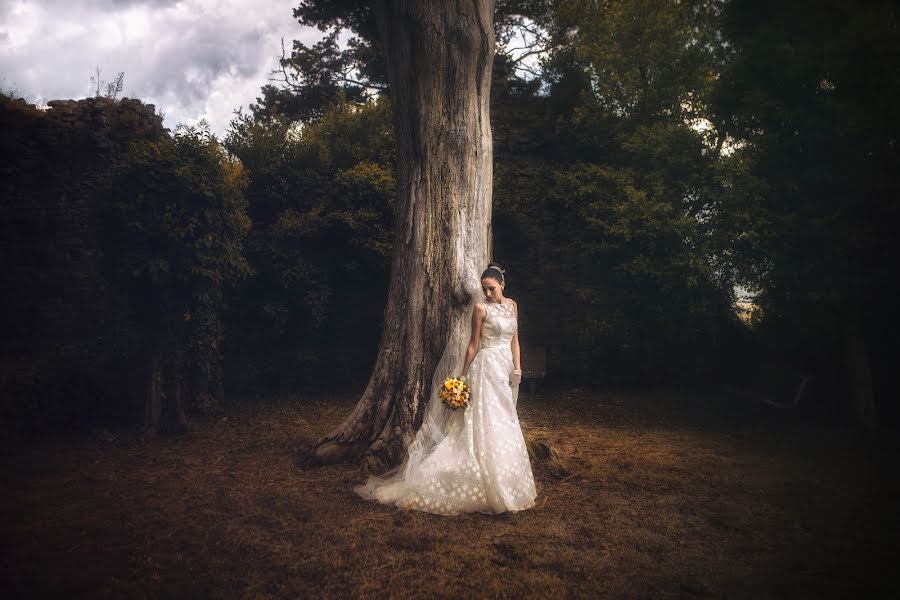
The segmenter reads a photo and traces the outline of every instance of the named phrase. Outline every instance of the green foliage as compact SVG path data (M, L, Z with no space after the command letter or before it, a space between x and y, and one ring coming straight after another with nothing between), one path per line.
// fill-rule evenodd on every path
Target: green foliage
M115 169L102 215L105 261L117 292L128 298L136 314L147 354L165 356L171 364L170 370L190 388L190 404L208 407L223 399L221 364L225 332L221 317L225 288L253 274L244 252L244 241L251 228L242 191L248 184L241 165L229 157L206 128L179 127L174 137L155 141L138 140L129 147L128 154Z
M394 165L394 137L389 102L385 97L360 107L343 99L328 108L328 109L316 123L303 129L302 134L303 146L316 154L321 164L340 169L350 167L360 162L368 162L386 165Z
M824 387L839 395L867 384L847 382L855 368L848 365L858 332L870 350L875 383L889 389L893 368L884 351L896 336L895 328L885 316L892 313L888 289L898 263L896 246L889 241L898 218L898 149L900 88L895 66L900 55L897 3L890 2L763 3L734 0L728 4L726 34L733 42L734 59L721 76L715 99L717 118L742 145L748 174L765 182L765 193L756 195L761 222L755 233L760 255L757 281L764 318L761 329L777 354L806 372L816 374Z
M691 125L713 116L708 109L710 82L724 50L716 40L719 5L715 3L648 3L640 0L596 3L563 0L552 4L552 54L543 62L550 96L531 100L531 120L502 105L512 98L502 98L493 115L502 140L538 140L528 157L500 146L494 187L496 257L508 256L512 272L528 273L533 282L522 282L523 306L535 306L544 319L525 324L533 339L551 348L550 363L563 356L556 374L601 382L689 381L710 376L717 365L722 332L733 326L733 287L753 271L744 265L756 248L753 179L739 160L718 153L709 134Z
M719 0L691 0L680 2L661 2L656 0L560 0L554 3L554 18L563 31L571 32L571 39L563 48L572 48L589 70L592 88L601 108L616 115L646 119L654 117L671 117L681 120L703 116L704 104L723 54L723 46L717 38L717 24L723 3Z
M155 287L172 289L183 288L185 298L196 292L246 277L252 272L241 252L241 242L251 226L242 192L247 183L241 165L230 160L208 131L187 128L176 131L174 139L157 142L138 141L133 144L126 161L119 166L114 185L114 209L129 242L151 248L148 254L135 257L135 263L124 265L135 277L148 279Z
M392 245L396 189L393 162L394 152L389 103L385 99L362 105L342 100L330 106L316 123L297 128L281 118L265 120L242 115L235 119L224 143L245 167L250 179L246 194L255 226L248 245L248 256L257 274L237 291L229 318L236 348L251 349L257 360L242 371L247 375L236 384L263 387L283 385L311 385L319 374L334 373L361 379L367 375L381 328Z
M495 189L497 246L515 265L510 271L528 273L530 281L513 284L525 297L522 304L546 316L529 324L533 343L563 344L558 351L571 361L569 376L598 381L639 381L686 380L709 368L718 319L726 318L730 290L717 284L701 222L684 209L682 198L671 194L657 183L675 175L662 169L654 171L581 162L551 163L536 161L526 165L508 164L498 169Z
M165 361L168 381L179 381L187 391L187 405L208 404L210 395L221 401L221 343L224 333L220 315L226 286L252 274L241 247L250 225L242 192L247 182L240 165L228 157L209 132L183 128L172 139L150 107L135 100L90 99L79 101L53 101L49 112L0 99L0 118L6 125L2 148L8 176L3 180L8 199L0 221L4 235L11 243L4 288L20 290L3 301L8 346L20 348L17 360L3 359L10 383L2 408L32 426L116 418L137 421L146 397L150 362L156 357Z

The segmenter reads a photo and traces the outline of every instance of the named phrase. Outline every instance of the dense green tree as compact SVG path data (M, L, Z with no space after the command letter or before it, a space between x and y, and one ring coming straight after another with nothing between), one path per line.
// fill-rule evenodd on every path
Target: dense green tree
M720 35L719 21L724 1L716 0L661 1L657 0L559 0L553 3L554 29L561 38L554 46L564 51L573 51L586 67L592 90L600 108L609 113L645 121L658 118L690 122L707 116L706 105L710 88L723 62L725 51Z
M145 426L150 433L160 429L183 429L186 425L185 404L222 402L221 366L224 331L220 316L225 287L253 273L243 253L243 241L251 225L242 191L246 181L240 164L230 159L208 130L187 127L177 130L175 136L157 141L137 141L129 147L128 155L114 170L105 206L100 208L100 230L104 245L104 262L113 289L127 297L143 341L140 353L146 387Z
M183 408L214 404L222 399L221 343L224 332L220 317L226 284L250 273L241 251L248 224L241 189L246 183L239 164L229 158L208 132L185 129L172 138L151 106L132 99L91 98L79 101L51 101L46 111L0 96L0 116L5 134L2 140L4 202L0 216L4 242L4 287L17 293L4 295L3 414L32 428L113 419L135 421L142 411L149 432L165 427L183 428Z
M232 123L224 144L241 162L250 178L245 194L254 226L247 243L247 255L256 273L231 296L228 320L231 373L243 373L230 381L239 388L310 387L329 377L341 377L342 381L358 383L368 374L378 339L386 294L396 200L393 135L386 99L361 106L338 96L338 101L326 109L317 123L298 128L281 117L263 120L242 113Z
M0 198L0 229L3 288L1 318L3 331L0 358L3 419L33 431L101 419L133 419L137 407L131 402L128 346L135 332L125 306L112 294L102 269L103 242L96 234L99 193L108 183L110 168L127 153L128 145L135 140L159 140L168 135L151 107L131 98L117 102L103 98L50 101L48 111L0 94Z
M890 235L898 216L898 110L900 87L896 67L900 53L897 4L891 1L855 2L837 0L826 2L764 3L733 0L728 4L726 33L733 45L734 58L720 78L716 101L718 119L741 144L752 175L766 182L766 193L759 195L762 220L757 231L761 252L758 285L763 315L762 329L781 359L821 379L821 389L853 398L857 419L870 424L877 422L876 391L886 401L891 395L893 377L887 351L897 330L892 324L889 287L898 257ZM884 404L881 409L896 414L894 407Z
M501 145L497 150L495 231L499 246L525 274L528 298L545 318L529 324L531 333L551 349L551 365L564 355L554 371L565 376L608 382L688 381L710 376L723 331L733 328L733 285L744 282L752 271L746 264L753 255L754 182L739 159L723 155L708 106L711 82L724 53L718 34L719 3L575 2L554 2L549 23L550 50L543 63L547 97L498 96L494 113Z

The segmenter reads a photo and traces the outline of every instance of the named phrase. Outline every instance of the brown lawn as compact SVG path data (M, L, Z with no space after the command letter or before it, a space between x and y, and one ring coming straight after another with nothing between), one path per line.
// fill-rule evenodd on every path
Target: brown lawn
M784 414L708 393L551 391L532 396L523 391L518 407L528 435L557 449L567 469L541 459L533 463L538 489L537 507L520 513L448 517L400 510L361 500L351 489L365 478L352 464L303 470L302 449L348 415L356 396L285 399L195 424L189 437L142 443L124 431L42 441L27 446L6 444L2 466L3 597L240 598L342 598L595 597L862 598L900 592L892 569L898 562L898 477L891 457L898 444L887 435L787 423Z

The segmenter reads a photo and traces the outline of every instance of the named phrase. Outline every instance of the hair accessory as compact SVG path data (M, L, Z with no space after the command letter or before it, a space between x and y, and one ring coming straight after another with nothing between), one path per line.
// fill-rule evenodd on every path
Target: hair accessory
M486 270L491 269L493 269L501 273L501 283L505 283L505 269L503 269L496 265L492 264L486 268Z

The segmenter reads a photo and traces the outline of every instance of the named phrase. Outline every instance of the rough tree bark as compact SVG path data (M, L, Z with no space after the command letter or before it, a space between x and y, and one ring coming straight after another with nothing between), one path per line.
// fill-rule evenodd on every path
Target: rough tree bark
M183 390L184 355L183 344L184 331L183 324L175 319L171 319L155 335L151 333L147 338L148 350L145 364L149 364L149 375L145 385L143 435L149 439L160 433L174 433L179 434L187 432L189 427L184 409ZM162 301L160 312L165 315L170 310L166 299Z
M848 320L846 327L847 333L847 357L851 395L860 425L874 429L878 425L877 415L868 347L860 323L860 319L854 316Z
M153 355L150 360L150 371L145 389L143 435L147 438L152 438L161 433L185 433L188 429L188 423L184 409L182 382L178 373L178 369L171 366L171 360L166 360L157 355ZM171 369L165 369L168 363Z
M462 314L469 299L480 291L478 277L491 256L492 140L489 116L489 97L494 48L494 0L451 1L445 0L384 0L373 4L388 68L397 150L399 197L389 291L379 352L368 385L354 410L339 427L318 441L310 459L315 464L362 460L364 469L373 473L399 461L421 422L434 371L450 335L455 343L464 344L469 315Z

